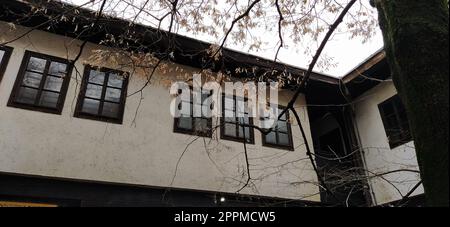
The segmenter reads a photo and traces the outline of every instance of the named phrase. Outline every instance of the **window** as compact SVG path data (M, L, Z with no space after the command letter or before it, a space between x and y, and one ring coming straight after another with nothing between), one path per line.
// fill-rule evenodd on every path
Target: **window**
M77 104L75 113L75 117L96 120L120 124L122 124L126 97L126 92L128 80L128 76L126 73L114 70L103 68L97 69L87 65L85 68L83 79Z
M254 132L253 128L245 125L253 125L253 120L250 116L247 99L241 97L233 96L223 95L223 106L222 110L221 127L221 139L230 140L240 142L245 142L250 144L254 144Z
M6 67L12 52L12 48L10 47L4 46L0 46L0 82L1 82L3 75L6 69Z
M27 51L26 50L22 64L9 101L8 106L40 111L57 114L61 114L70 79L71 70L72 68L70 63L64 59L33 52Z
M205 114L197 114L202 117L194 117L195 111L202 110L207 110L211 111L212 103L206 101L212 95L212 91L202 90L201 93L201 105L194 105L194 94L191 93L189 96L189 100L185 100L181 99L178 109L180 117L175 119L174 124L174 132L194 135L206 137L212 137L212 118L204 115ZM181 94L181 90L179 93Z
M263 146L264 146L283 149L290 150L294 151L293 145L291 127L289 121L289 111L285 111L287 112L279 119L281 120L276 121L274 126L272 127L272 131L266 135L264 133L262 136ZM282 112L284 108L283 107L279 107L278 112L278 114ZM269 118L260 118L263 122Z
M409 142L413 139L410 133L408 120L405 109L403 105L399 96L396 95L391 98L380 104L379 105L379 110L381 115L385 130L389 143L391 149L399 146Z

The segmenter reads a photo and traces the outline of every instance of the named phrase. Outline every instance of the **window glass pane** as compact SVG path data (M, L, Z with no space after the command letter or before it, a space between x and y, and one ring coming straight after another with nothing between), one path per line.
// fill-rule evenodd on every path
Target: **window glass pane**
M31 57L29 60L28 64L27 69L30 70L38 72L44 72L46 63L46 61L47 60L34 57Z
M386 132L387 138L389 141L391 148L401 145L408 142L412 140L411 136L409 132L409 126L407 120L406 112L402 103L399 96L397 95L389 99L379 105L380 113L382 117L384 127Z
M382 104L381 107L384 115L391 115L395 113L394 110L394 108L392 104L392 101L387 101L387 103Z
M403 134L408 135L409 135L409 125L408 121L403 121L402 123L401 121L401 126Z
M49 70L49 74L63 77L64 76L68 73L66 71L67 69L67 65L63 63L55 62L51 62L50 65Z
M90 83L103 84L104 82L105 77L105 73L99 71L91 70L90 72L89 81Z
M209 123L210 119L206 117L210 110L210 106L204 103L205 99L209 96L209 91L195 92L185 89L187 90L179 90L179 94L182 100L179 105L179 109L181 117L177 119L178 123L176 126L176 128L185 130L191 132L200 134L203 136L204 133L209 133L210 129ZM197 103L196 97L199 97L200 95L201 103ZM180 92L187 92L184 95Z
M186 114L180 114L180 117L188 118L192 118L193 117L189 114L185 115Z
M39 105L42 106L51 108L55 108L57 107L58 97L59 99L59 95L58 93L43 91L41 96L40 98Z
M398 123L397 117L395 115L391 115L389 116L385 116L384 121L385 119L385 123L386 131L390 131L394 132L399 130L400 129Z
M205 91L202 91L202 95L201 100L202 100L202 104L206 104L205 101L210 96L209 92Z
M38 91L37 89L28 88L22 87L21 86L16 97L16 102L26 104L34 104Z
M265 142L269 144L276 144L276 133L272 131L273 132L271 132L265 136Z
M278 137L279 141L278 142L279 145L288 146L289 144L289 139L288 134L280 133L279 132Z
M42 74L34 73L30 72L26 72L23 81L23 85L29 86L32 87L39 88L42 78L43 77Z
M235 116L234 112L230 110L225 110L225 118L234 118ZM236 120L231 121L233 122Z
M245 111L245 102L241 100L238 100L236 106L236 110L237 108L236 112L240 114L243 114Z
M395 95L395 96L391 98L392 105L396 107L398 111L399 110L404 109L404 108L403 104L399 95Z
M286 133L288 132L287 123L285 121L281 121L281 120L277 122L277 131L281 132Z
M107 117L116 118L118 117L119 109L119 104L114 103L104 102L102 111L102 115Z
M243 128L245 129L245 137L246 139L250 139L250 128L248 127Z
M62 86L63 80L63 79L59 77L47 76L44 86L44 89L53 91L60 92Z
M107 87L105 98L105 100L115 102L120 102L121 92L121 90L120 89L108 88Z
M388 137L388 139L389 143L394 144L403 143L399 140L401 140L400 134L396 133L390 133Z
M242 128L242 126L238 126L238 133L237 137L240 138L244 138L243 126Z
M200 105L194 105L193 108L194 117L203 117L202 108L202 106Z
M122 76L114 73L111 73L110 75L109 73L108 86L119 88L122 88L123 80L124 80L123 76Z
M225 97L225 109L228 110L234 110L234 100L231 98Z
M234 124L225 123L224 126L224 134L227 136L236 137L236 125Z
M248 115L244 115L247 117L244 117L238 118L238 120L241 125L245 125L249 124L249 120Z
M190 130L192 129L192 118L188 117L181 117L180 119L179 117L178 124L178 128Z
M250 138L250 136L249 127L242 126L243 125L249 124L248 119L249 118L238 118L239 123L241 126L239 126L239 138L244 138L244 135L245 137L246 138ZM244 134L244 128L245 129L245 136Z
M88 84L87 87L85 96L87 97L100 99L102 94L102 91L103 87L98 85L90 84Z
M244 116L244 123L246 124L250 124L250 118L249 114L246 113Z
M83 102L82 111L82 112L92 114L98 114L98 111L100 103L98 100L89 99L85 98Z
M208 120L203 118L196 118L195 121L195 130L198 132L207 132L208 128Z
M185 102L181 102L181 106L180 113L181 115L190 116L191 116L191 103Z
M242 138L240 139L244 138L245 135L246 140L247 139L250 139L251 135L250 137L250 128L248 127L239 126L238 129L238 136L235 137L240 138ZM245 134L244 135L244 130L245 130Z
M16 81L17 85L14 90L15 94L12 94L15 102L10 105L19 104L26 104L36 110L42 110L47 109L53 113L60 113L62 105L56 105L63 99L60 99L65 79L69 80L70 78L66 77L68 64L64 59L60 59L56 57L41 55L37 53L27 52L23 61L26 63L20 71ZM22 107L22 105L17 105L17 107Z

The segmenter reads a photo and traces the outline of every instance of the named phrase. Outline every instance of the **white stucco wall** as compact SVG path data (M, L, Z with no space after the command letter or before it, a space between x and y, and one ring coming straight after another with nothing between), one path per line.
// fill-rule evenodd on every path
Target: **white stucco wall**
M214 135L212 140L198 139L191 144L180 161L176 175L172 183L177 163L186 146L197 137L173 133L173 119L169 113L169 105L171 98L167 87L160 85L157 81L166 75L157 74L153 84L143 91L143 101L139 109L135 126L132 123L140 98L138 94L127 99L123 124L119 125L72 117L78 92L74 69L62 114L58 115L7 107L7 102L11 93L25 51L29 50L59 57L73 59L78 51L79 42L60 36L40 31L33 31L29 35L8 45L14 49L3 79L0 84L0 172L24 174L75 179L154 186L229 192L236 192L246 179L243 175L245 164L243 144L220 139L218 133ZM241 193L316 201L320 200L316 177L306 156L305 148L298 127L292 127L295 152L263 147L260 133L255 130L255 145L248 145L249 157L253 184ZM297 106L307 133L309 144L312 144L304 96L300 96ZM5 23L0 22L0 32L0 40L8 40L24 32L25 28L18 26L16 31L9 31ZM131 78L128 88L128 94L138 90L144 83L143 78L138 75ZM82 72L84 68L82 63L86 60L91 51L100 47L89 43L76 67ZM281 104L285 103L290 94L283 91L280 95ZM188 72L194 69L183 66Z
M403 169L414 170L418 170L418 166L413 141L398 147L391 150L388 141L378 107L379 104L393 96L397 93L395 88L392 82L384 82L359 97L355 102L355 108L356 122L364 152L365 163L370 175L374 175ZM399 172L373 178L369 181L376 204L382 204L400 199L414 187L420 180L419 174L408 172ZM417 189L413 195L421 194L424 192L422 187Z

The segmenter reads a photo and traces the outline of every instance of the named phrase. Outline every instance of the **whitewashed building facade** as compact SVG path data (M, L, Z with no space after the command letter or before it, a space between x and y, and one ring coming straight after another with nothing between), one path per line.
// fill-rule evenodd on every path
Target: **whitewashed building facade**
M15 201L74 206L155 206L176 205L199 206L290 205L315 206L336 204L318 185L318 179L307 154L304 140L292 114L288 118L286 130L277 131L274 138L269 138L257 130L243 127L249 133L244 146L239 130L231 132L215 118L206 123L218 129L209 135L200 136L192 134L193 129L171 116L169 106L173 98L164 82L167 78L176 82L179 72L175 70L165 73L157 72L152 79L152 83L139 94L130 96L146 83L146 77L107 60L100 65L91 65L90 58L94 51L111 49L96 43L101 37L90 38L81 56L72 68L70 61L75 59L83 40L74 39L74 34L64 34L72 28L62 26L50 31L39 29L28 32L33 25L30 21L11 28L14 18L8 11L22 12L28 5L21 1L10 1L0 7L0 43L9 42L0 46L0 202ZM343 194L350 192L354 206L368 206L381 205L402 199L420 180L413 144L400 105L395 97L396 90L389 78L389 70L381 50L341 80L316 73L312 76L310 85L299 98L295 105L306 132L307 141L315 151L315 161L325 178L331 179L330 172L336 170L335 158L340 157L362 177L352 195L351 185L342 189ZM227 70L235 69L239 63L260 67L267 65L284 68L292 74L302 75L304 70L276 63L253 56L228 50L227 54L238 60L226 62ZM199 69L193 62L175 58L172 67L182 68L184 73L196 73ZM282 88L279 94L279 105L285 106L294 92L291 88ZM191 48L190 43L205 45L199 41L177 36L182 47ZM121 71L131 75L126 79L117 76ZM418 188L413 195L421 195L424 189ZM114 29L114 24L103 24ZM249 171L251 178L246 186ZM260 119L252 119L254 125ZM14 39L26 33L21 39Z

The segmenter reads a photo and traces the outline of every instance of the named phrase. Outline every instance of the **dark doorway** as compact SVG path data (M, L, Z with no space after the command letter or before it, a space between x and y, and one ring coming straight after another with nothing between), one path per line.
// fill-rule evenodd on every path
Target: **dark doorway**
M358 179L360 176L360 170L355 166L353 153L350 149L346 149L343 133L342 133L340 128L335 128L319 137L317 146L315 150L316 158L316 162L320 173L329 188L334 194L327 193L326 190L321 189L321 197L323 202L331 204L337 204L349 206L362 206L366 204L364 193L364 185Z

